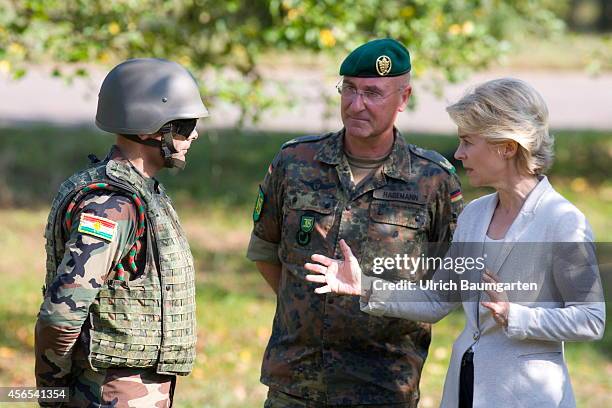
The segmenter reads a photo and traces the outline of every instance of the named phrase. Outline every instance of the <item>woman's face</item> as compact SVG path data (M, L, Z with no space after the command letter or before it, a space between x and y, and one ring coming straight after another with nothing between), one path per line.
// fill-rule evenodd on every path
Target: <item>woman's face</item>
M479 135L463 133L459 131L459 145L454 155L455 159L460 160L465 170L471 185L475 187L489 186L494 187L501 181L506 180L508 169L508 160L505 160L502 154L503 146L490 144L485 138Z

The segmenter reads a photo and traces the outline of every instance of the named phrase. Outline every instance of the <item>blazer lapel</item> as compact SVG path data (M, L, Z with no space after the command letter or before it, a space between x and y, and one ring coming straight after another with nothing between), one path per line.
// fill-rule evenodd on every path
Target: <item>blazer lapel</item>
M519 213L511 225L505 237L503 246L497 258L493 267L493 272L497 274L500 270L508 256L514 247L528 228L535 214L538 205L545 194L552 188L546 177L544 176L530 193L524 203ZM487 230L489 224L486 225Z
M498 274L502 266L518 240L523 231L524 231L529 223L531 216L519 213L507 233L499 253L492 268L492 272ZM516 233L510 234L512 229L514 229Z
M484 242L487 231L492 219L498 200L498 194L494 192L490 197L483 210L482 214L482 218L480 218L480 221L474 220L473 226L469 238L465 241L470 242Z

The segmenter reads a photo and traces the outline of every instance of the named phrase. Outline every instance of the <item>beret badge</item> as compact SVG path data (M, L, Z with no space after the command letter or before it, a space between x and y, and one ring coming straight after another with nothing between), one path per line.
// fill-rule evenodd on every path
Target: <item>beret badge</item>
M392 63L391 59L387 56L386 55L382 55L377 58L376 63L376 69L377 71L380 76L385 76L391 71Z

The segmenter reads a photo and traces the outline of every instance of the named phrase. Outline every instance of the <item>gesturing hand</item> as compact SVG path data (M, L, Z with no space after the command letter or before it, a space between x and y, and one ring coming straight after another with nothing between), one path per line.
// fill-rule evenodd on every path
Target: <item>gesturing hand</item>
M317 263L307 263L303 266L308 270L317 274L312 275L310 274L306 276L306 280L310 282L321 283L326 284L315 289L315 293L321 294L331 292L350 295L361 295L361 269L357 260L349 247L344 240L340 240L340 245L344 260L337 260L318 254L312 254L311 259Z

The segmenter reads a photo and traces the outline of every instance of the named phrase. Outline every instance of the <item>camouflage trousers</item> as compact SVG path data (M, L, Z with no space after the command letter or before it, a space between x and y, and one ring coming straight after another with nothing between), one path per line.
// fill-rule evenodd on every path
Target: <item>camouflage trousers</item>
M89 368L79 368L74 373L73 380L70 390L70 401L62 406L68 408L142 408L171 408L176 381L176 376L157 374L154 369L113 368L103 369L98 372L94 371Z
M306 399L296 396L284 393L280 391L270 388L263 408L345 408L416 408L419 401L410 402L383 404L346 405L330 405L316 401Z

